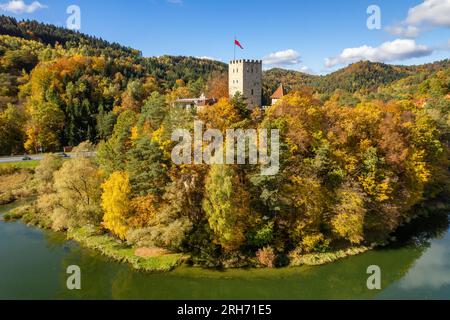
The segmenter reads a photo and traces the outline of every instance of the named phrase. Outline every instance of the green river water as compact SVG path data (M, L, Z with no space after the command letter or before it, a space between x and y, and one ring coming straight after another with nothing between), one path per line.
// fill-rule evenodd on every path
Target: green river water
M450 242L449 217L445 212L430 219L419 219L396 235L399 239L396 245L348 258L325 266L290 268L271 270L240 270L216 271L187 267L182 267L170 273L162 274L148 274L136 271L127 265L110 261L93 251L80 247L76 242L65 240L64 235L27 226L20 222L6 223L0 220L0 299L450 299ZM71 265L79 265L82 273L82 290L70 291L66 288L66 268ZM368 276L366 270L369 265L378 265L382 272L382 290L368 290L366 284ZM0 206L0 214L9 211L11 206Z

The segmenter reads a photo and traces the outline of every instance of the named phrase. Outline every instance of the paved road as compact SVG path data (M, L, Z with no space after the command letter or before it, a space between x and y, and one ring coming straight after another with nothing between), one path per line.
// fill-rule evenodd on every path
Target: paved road
M22 160L24 156L12 156L8 157L0 157L0 163L8 163L20 162L24 161ZM46 154L40 154L38 155L32 155L28 156L33 160L35 160L39 161L43 159L45 155ZM67 156L68 154L70 158L72 158L76 157L76 155L72 153L67 153ZM88 157L92 157L95 156L95 152L91 152L93 153L88 153Z
M15 156L11 157L0 157L0 163L8 163L19 162L24 161L21 159L25 156ZM42 160L44 156L45 155L34 155L29 157L33 160Z

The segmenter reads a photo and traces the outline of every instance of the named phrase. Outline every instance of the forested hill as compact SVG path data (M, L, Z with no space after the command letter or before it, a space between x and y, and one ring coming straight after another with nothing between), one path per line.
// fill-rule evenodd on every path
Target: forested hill
M4 16L0 16L0 123L2 130L0 134L0 154L22 153L25 149L36 152L39 145L46 150L56 150L65 145L75 145L88 139L95 142L109 137L121 110L131 109L139 111L149 96L155 91L164 95L170 100L180 97L197 97L208 88L213 88L208 83L214 74L219 78L226 73L227 67L224 63L191 57L162 56L146 58L139 51L66 29L33 21L20 21ZM43 123L39 117L47 118Z
M69 29L48 24L44 24L33 20L27 20L19 21L14 18L2 15L0 17L0 34L23 38L23 39L39 41L44 44L54 46L58 43L63 45L74 46L86 45L92 48L103 49L109 49L121 52L128 55L140 55L141 53L137 50L120 45L116 43L111 43L99 38L80 33Z
M65 28L29 20L19 21L11 17L0 15L0 35L6 35L23 39L30 40L54 47L59 45L68 50L72 49L79 50L83 55L92 56L103 56L111 58L122 58L132 62L136 65L138 64L142 67L142 71L148 75L156 78L163 83L164 88L170 88L174 85L176 80L180 79L186 82L196 81L200 78L205 81L211 73L216 71L223 72L226 70L226 64L221 62L195 58L191 57L173 56L168 56L144 58L139 50L123 46L116 43L111 43L100 38L69 30Z
M448 59L438 62L415 66L409 66L391 65L366 61L357 62L330 74L323 76L311 75L296 71L276 68L269 70L264 73L265 78L264 80L266 96L275 90L281 82L289 90L297 89L302 86L308 86L318 93L330 94L339 89L352 93L362 90L367 92L376 90L378 87L388 85L394 82L407 77L420 74L424 77L431 76L433 73L450 68L450 60Z

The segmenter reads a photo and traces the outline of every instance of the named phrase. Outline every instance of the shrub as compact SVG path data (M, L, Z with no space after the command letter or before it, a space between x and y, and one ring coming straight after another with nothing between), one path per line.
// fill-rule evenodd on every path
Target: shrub
M256 256L259 263L262 266L270 268L274 268L275 267L276 255L274 249L270 247L265 247L265 248L258 250Z
M302 240L300 246L301 251L305 253L316 252L322 252L327 250L329 245L330 241L325 239L324 235L321 233L315 233L317 234L306 235Z
M62 159L56 155L52 154L49 154L44 156L43 160L40 163L36 168L35 171L34 179L36 182L39 193L44 194L53 191L54 173L60 169L62 165Z

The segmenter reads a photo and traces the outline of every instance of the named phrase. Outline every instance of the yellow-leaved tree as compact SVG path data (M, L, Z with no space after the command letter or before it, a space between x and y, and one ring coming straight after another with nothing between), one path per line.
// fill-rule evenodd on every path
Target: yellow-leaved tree
M114 172L106 182L102 186L103 190L102 199L102 207L104 211L103 223L104 227L123 240L125 239L129 228L127 222L127 218L129 214L131 206L130 199L131 188L128 174L124 172Z

